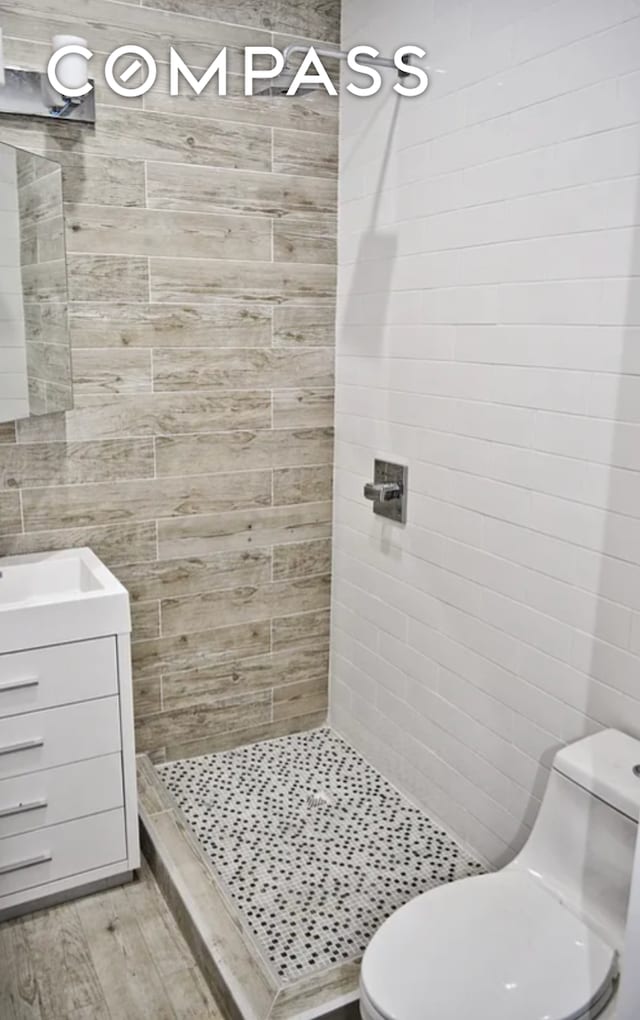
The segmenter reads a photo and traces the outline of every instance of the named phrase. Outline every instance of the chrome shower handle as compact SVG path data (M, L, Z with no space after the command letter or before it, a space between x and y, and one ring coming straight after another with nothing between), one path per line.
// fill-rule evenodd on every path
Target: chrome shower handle
M366 499L375 502L385 502L401 498L402 494L402 486L397 483L367 483L364 488L364 495Z

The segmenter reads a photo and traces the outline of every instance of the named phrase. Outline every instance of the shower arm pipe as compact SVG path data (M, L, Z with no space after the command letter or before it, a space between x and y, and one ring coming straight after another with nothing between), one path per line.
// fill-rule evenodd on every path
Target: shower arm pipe
M333 59L346 61L348 57L348 52L339 50L327 48L313 47L318 56ZM291 57L297 54L302 54L306 55L308 52L308 47L298 44L291 44L283 52L285 68L289 65ZM366 56L367 62L375 66L397 69L395 62L390 58ZM406 76L408 72L399 71L400 76Z

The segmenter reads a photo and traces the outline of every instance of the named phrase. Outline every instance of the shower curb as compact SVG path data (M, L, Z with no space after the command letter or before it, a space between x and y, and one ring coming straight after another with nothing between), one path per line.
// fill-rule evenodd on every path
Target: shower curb
M147 755L137 757L140 832L142 848L162 892L203 974L227 1020L359 1020L358 1000L359 962L341 964L318 975L284 985L273 975L239 913L225 892L208 858L201 848Z

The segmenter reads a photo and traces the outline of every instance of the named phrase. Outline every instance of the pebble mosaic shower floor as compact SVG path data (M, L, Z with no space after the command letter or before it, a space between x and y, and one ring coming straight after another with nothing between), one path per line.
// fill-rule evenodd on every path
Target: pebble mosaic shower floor
M224 752L158 766L159 775L173 795L268 962L282 983L292 982L360 955L383 920L409 899L437 885L478 873L482 869L452 839L402 796L350 746L329 729L320 729Z

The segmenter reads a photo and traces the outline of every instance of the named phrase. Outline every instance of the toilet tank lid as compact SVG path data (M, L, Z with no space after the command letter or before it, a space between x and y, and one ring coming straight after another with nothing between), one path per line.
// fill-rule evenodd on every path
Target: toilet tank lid
M640 811L640 777L634 773L634 767L640 766L640 741L614 729L608 729L572 744L557 753L554 762L554 769L637 822Z

